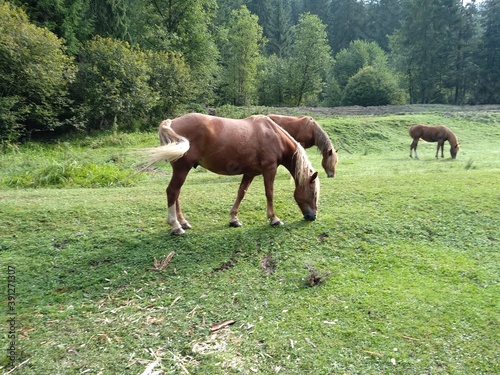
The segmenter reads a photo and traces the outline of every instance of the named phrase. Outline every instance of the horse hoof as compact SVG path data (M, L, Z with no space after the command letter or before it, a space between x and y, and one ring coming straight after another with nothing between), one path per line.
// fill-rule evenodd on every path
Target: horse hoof
M282 226L285 224L280 220L277 221L272 223L271 222L271 226L275 227Z
M230 223L229 221L229 226L232 227L241 227L242 225L243 224L239 221L231 221Z
M183 229L187 230L192 228L190 224L187 222L181 224L182 229Z
M182 235L186 232L182 229L182 228L178 227L180 228L172 229L171 231L171 235L177 235L175 236Z

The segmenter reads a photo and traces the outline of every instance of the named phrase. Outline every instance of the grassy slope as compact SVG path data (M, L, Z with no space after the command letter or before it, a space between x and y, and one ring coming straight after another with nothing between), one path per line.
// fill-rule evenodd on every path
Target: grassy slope
M499 237L500 117L494 114L448 114L367 117L331 117L319 119L337 144L344 145L336 179L322 179L321 206L317 222L304 223L293 200L289 176L281 169L276 180L276 212L287 225L273 229L266 224L262 180L256 179L241 207L242 229L227 228L228 212L236 193L239 178L218 176L198 170L191 173L182 192L183 209L194 228L182 238L170 237L164 219L166 213L164 191L168 177L153 173L134 181L134 186L97 189L4 189L0 191L0 269L15 265L17 278L18 362L29 358L24 374L87 373L119 374L140 373L154 360L165 373L244 373L393 374L491 374L499 372ZM435 144L419 144L420 161L409 159L408 126L417 122L446 124L458 134L462 148L456 161L450 160L446 144L446 160L434 160ZM89 141L67 144L63 155L73 160L87 160L98 166L119 159L125 170L131 159L122 149L156 142L152 134L151 140L131 136L115 144L105 141L90 149ZM7 155L1 161L3 182L20 173L29 174L23 163L33 167L35 154L41 167L61 155L52 148ZM320 286L307 287L305 263L330 276ZM171 251L177 252L169 266L161 272L148 271L155 257L161 258ZM230 328L211 335L209 325L229 318L237 321ZM260 269L260 260L270 253L277 267L271 275ZM311 161L319 168L320 160L316 150L310 150ZM0 335L8 327L2 319Z

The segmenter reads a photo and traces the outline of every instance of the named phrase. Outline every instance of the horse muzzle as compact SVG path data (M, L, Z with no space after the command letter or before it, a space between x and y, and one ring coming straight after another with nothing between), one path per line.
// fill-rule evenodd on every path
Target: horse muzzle
M304 214L304 219L307 221L313 221L315 220L317 215L316 214L313 210L307 210Z

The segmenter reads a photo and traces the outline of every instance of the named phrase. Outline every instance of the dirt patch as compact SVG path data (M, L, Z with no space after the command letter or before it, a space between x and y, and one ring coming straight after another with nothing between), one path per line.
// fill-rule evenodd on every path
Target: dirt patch
M500 112L500 105L495 105L457 106L437 104L430 104L428 105L398 105L376 106L369 106L365 107L361 106L331 107L277 107L274 109L276 114L292 114L303 113L313 115L322 115L326 116L337 115L376 115L399 114L439 113L483 112Z

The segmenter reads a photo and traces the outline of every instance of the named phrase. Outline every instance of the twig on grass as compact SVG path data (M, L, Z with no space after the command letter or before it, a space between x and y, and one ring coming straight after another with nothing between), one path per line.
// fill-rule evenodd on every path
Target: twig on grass
M383 357L384 355L380 353L376 352L369 351L365 350L362 351L373 356L375 356L379 358Z
M227 326L234 324L237 321L233 320L227 320L211 325L210 330L212 332L218 331L219 330Z
M7 372L3 374L5 375L8 375L12 373L17 369L22 367L23 366L29 361L30 361L31 358L29 358L27 359L21 363L17 365Z
M404 338L411 341L421 341L420 339L414 338L409 336L403 335L402 334L402 338Z
M152 268L148 268L148 270L155 271L157 271L158 272L163 270L169 264L175 253L174 251L171 251L167 256L162 259L164 260L158 261L156 257L154 257L154 267Z

